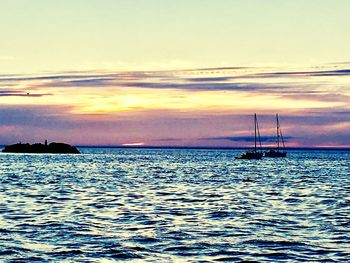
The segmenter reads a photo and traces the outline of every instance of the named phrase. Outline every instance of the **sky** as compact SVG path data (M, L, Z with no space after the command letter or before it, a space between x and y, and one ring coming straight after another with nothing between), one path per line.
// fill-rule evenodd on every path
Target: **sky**
M346 0L293 1L271 0L132 0L63 0L57 1L35 0L0 0L0 145L19 142L60 141L80 145L130 145L234 147L251 145L254 125L252 115L257 112L264 146L274 146L275 114L279 113L283 132L288 146L350 147L350 34L348 33L350 2Z

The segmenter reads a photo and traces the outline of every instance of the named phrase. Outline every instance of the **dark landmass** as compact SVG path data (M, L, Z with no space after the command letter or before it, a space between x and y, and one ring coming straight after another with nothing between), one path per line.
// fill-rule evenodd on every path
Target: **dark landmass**
M68 144L53 142L49 144L48 145L46 141L45 144L38 143L32 144L32 145L28 143L24 144L20 143L7 146L2 150L2 152L13 153L45 153L66 154L80 154L79 150L75 147Z

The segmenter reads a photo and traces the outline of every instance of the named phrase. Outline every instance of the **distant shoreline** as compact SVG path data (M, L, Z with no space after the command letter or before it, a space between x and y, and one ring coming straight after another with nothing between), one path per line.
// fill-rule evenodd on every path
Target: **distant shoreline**
M253 148L251 147L220 147L190 146L117 146L110 146L106 145L102 146L95 146L79 145L75 147L84 148L108 148L129 149L179 149L210 150L248 150ZM328 151L326 150L332 151L336 150L343 151L350 151L350 147L297 147L286 147L286 150L323 150ZM263 150L267 150L272 148L271 147L262 147Z
M119 149L182 149L205 150L245 150L254 149L251 147L216 147L194 146L131 146L109 145L91 145L93 146L85 145L76 145L77 148L107 148L114 149L112 148ZM315 151L319 150L326 151L350 151L350 147L286 147L286 150L306 150ZM273 147L262 147L263 150L268 150L272 148ZM0 148L5 147L7 146L5 145L0 145Z

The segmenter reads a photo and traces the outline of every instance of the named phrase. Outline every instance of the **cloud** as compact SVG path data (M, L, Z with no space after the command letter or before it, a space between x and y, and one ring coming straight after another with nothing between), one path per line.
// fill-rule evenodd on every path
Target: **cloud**
M211 68L200 68L196 69L192 70L194 69L188 70L191 71L197 70L202 71L212 71L233 70L248 69L253 67L213 67Z
M249 68L249 74L243 69L247 68L234 67L232 68L221 68L168 71L144 71L107 73L89 72L80 72L76 74L62 74L42 76L25 76L17 77L0 76L0 82L12 83L15 82L25 82L27 81L39 86L62 87L128 87L147 88L162 89L203 90L242 91L278 93L283 93L287 92L294 93L305 93L309 94L318 90L311 85L316 85L320 83L305 82L309 86L306 92L304 84L299 82L294 83L295 77L306 76L316 76L320 77L327 76L331 76L350 75L350 69L345 69L318 71L278 71L266 73L261 73L259 68ZM289 82L276 82L281 76L291 78ZM197 77L192 75L199 72L206 75ZM252 82L249 78L258 78L257 82ZM265 81L260 79L265 77ZM225 76L216 76L222 74Z
M333 70L315 71L300 71L280 72L276 72L265 74L258 74L254 76L256 77L276 77L295 76L312 76L316 77L333 76L346 76L350 75L350 69L341 69L337 70Z
M203 140L226 140L236 142L253 142L255 141L255 137L253 136L225 136L221 137L217 137L201 138ZM261 143L262 142L276 142L276 136L260 136ZM289 140L294 139L298 138L297 137L289 136L285 136L283 137L286 142Z
M65 81L59 81L53 82L49 84L52 87L102 87L115 86L117 82L116 81L114 78L89 78L89 79Z
M29 76L9 75L5 75L1 77L0 78L0 82L9 82L28 81L32 81L51 80L57 80L76 79L81 79L99 77L104 76L104 74L94 75L88 73L84 75L80 74L76 75L60 75L38 76Z
M73 128L82 127L84 123L84 120L80 120L77 116L70 114L72 107L66 106L40 105L21 105L20 107L15 105L2 105L0 108L0 126L9 126L20 127L23 129L30 131L34 128L42 128L47 129L61 133L65 131Z
M343 94L326 92L324 93L315 91L305 92L297 93L299 92L291 92L287 93L280 93L280 97L296 100L308 100L324 102L345 102L350 101L350 96L348 95Z
M81 95L85 88L90 90L85 93L91 92L95 88L94 94L100 93L104 94L104 89L108 89L110 93L112 89L118 90L118 94L132 91L132 89L138 89L157 90L177 90L187 92L203 92L207 91L238 92L247 96L254 95L271 95L282 100L287 99L290 101L309 101L331 103L340 103L347 104L349 100L350 95L345 92L343 87L335 88L329 80L325 82L311 79L300 78L300 76L308 76L317 75L320 79L326 74L349 74L350 70L346 68L342 69L321 71L317 70L303 71L278 71L274 69L231 67L233 68L222 68L164 71L153 71L107 72L67 72L64 74L57 74L42 76L6 76L0 77L0 83L3 83L5 91L0 96L26 96L27 92L32 96L44 96L51 95L56 92L55 89L62 94L65 92L61 88L72 91L79 89ZM12 90L9 89L10 85L14 85ZM284 76L283 81L280 80L280 76ZM261 71L266 71L269 73L261 73ZM32 91L37 89L37 93ZM18 91L21 87L22 92ZM45 91L49 88L50 92Z
M232 77L208 77L204 78L191 78L187 79L188 81L199 82L210 82L223 81L227 81L232 79Z
M160 138L162 139L158 139L158 141L163 142L175 142L183 140L184 139L174 138Z
M0 127L11 127L11 132L6 128L0 135L1 143L13 143L17 141L41 141L46 138L50 140L59 140L81 145L118 145L131 142L143 142L148 145L165 146L200 146L225 147L250 146L254 140L253 136L244 135L222 136L217 134L229 134L233 132L240 134L247 134L252 133L250 129L252 116L248 114L232 114L228 115L223 113L209 114L190 112L159 111L154 110L117 114L83 115L71 113L72 107L47 105L37 106L2 106L0 108ZM300 145L304 146L317 145L328 142L334 145L344 145L349 142L350 137L346 136L350 121L350 116L337 110L326 114L309 112L296 114L283 114L280 119L285 140L288 145ZM259 114L261 137L263 143L273 143L277 140L273 134L275 125L273 114Z
M268 136L274 132L274 111L281 113L281 122L287 143L297 145L331 143L335 145L346 144L350 117L350 93L348 89L350 70L345 67L328 70L305 70L300 71L253 68L223 68L163 71L105 72L69 72L36 76L32 75L0 75L0 95L7 103L0 106L0 126L17 132L18 136L37 138L49 136L60 138L68 137L72 141L83 144L119 144L131 142L144 142L149 145L190 145L231 146L250 145L254 137L245 135L250 133L252 118L251 113L258 112L262 127L262 142L271 143L275 142L275 136ZM12 133L0 135L8 141L14 137ZM38 97L28 100L22 97L27 97Z
M52 93L47 93L43 94L37 93L24 93L21 91L9 91L3 92L5 91L0 91L0 97L40 97L52 95Z

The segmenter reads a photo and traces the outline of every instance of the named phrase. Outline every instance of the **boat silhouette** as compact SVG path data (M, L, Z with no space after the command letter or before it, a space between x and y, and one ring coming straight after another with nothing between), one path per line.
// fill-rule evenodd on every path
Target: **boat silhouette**
M265 152L264 155L264 157L276 158L277 157L286 157L287 155L287 153L285 149L285 145L283 137L281 127L280 129L279 117L277 113L276 116L276 144L277 144L275 149L270 149L270 150Z
M259 127L256 112L254 115L254 149L247 151L241 154L241 156L235 158L238 159L253 159L257 160L262 158L263 157L261 141ZM260 149L260 151L257 150L257 141L259 141Z

